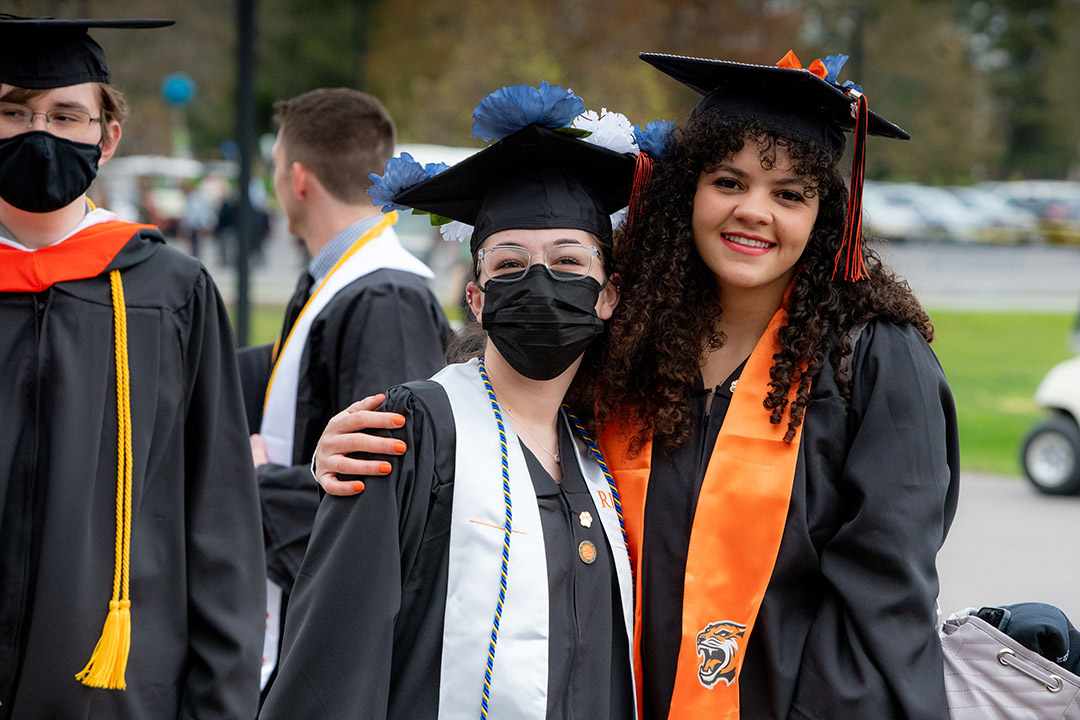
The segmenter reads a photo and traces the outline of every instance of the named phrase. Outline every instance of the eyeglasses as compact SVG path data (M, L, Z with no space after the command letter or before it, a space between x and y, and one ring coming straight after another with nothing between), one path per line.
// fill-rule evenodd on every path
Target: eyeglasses
M599 249L594 246L569 244L553 246L535 256L528 250L520 246L500 245L482 249L478 253L478 258L482 272L493 281L509 282L521 279L529 270L533 257L539 257L551 276L557 280L575 280L588 274L594 260L599 254Z
M10 132L22 132L31 127L35 116L40 115L45 116L46 126L51 132L63 137L79 137L95 122L100 123L103 119L93 117L85 111L67 108L50 110L45 112L34 111L29 106L13 103L0 102L0 128Z

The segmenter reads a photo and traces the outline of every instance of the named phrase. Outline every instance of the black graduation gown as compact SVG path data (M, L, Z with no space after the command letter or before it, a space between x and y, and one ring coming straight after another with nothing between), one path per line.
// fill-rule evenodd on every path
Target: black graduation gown
M108 272L93 278L59 283L40 293L0 291L0 524L0 718L32 719L73 718L250 718L257 710L260 654L265 618L263 555L257 491L252 470L231 333L225 309L211 278L197 261L164 245L158 232L145 232L130 240L108 269L121 269L126 302L133 433L133 524L130 555L131 641L125 691L92 689L74 679L90 658L105 621L113 584L117 438L113 313Z
M852 356L851 404L847 412L829 363L814 382L806 415L786 524L776 563L746 653L740 680L741 717L745 720L834 720L947 719L941 652L935 629L938 582L934 561L956 511L959 465L955 409L945 378L930 348L914 328L878 321L866 326ZM643 653L646 718L667 718L679 648L685 565L695 507L708 460L731 399L731 385L741 368L711 393L701 389L690 400L695 434L670 456L655 445L644 522L643 569Z
M360 497L324 497L290 603L279 673L260 715L261 720L298 720L306 718L437 718L457 435L449 402L440 384L423 381L392 389L384 408L407 416L403 429L387 433L408 442L409 453L393 460L392 474L370 482ZM633 694L626 637L611 552L583 477L573 463L565 463L563 484L559 487L526 450L544 531L549 578L550 623L548 717L552 719L625 720L633 717ZM578 560L577 545L586 538L596 544L598 560L589 566ZM466 692L474 692L479 716L482 673ZM577 516L587 509L595 519L590 528L581 527ZM574 456L565 431L559 446L568 457Z
M440 305L421 276L400 270L383 269L362 276L338 292L313 321L302 356L297 395L292 466L266 464L257 469L265 535L268 577L289 593L305 551L321 496L308 468L320 437L330 419L354 402L404 382L428 378L443 367L445 347L452 333Z

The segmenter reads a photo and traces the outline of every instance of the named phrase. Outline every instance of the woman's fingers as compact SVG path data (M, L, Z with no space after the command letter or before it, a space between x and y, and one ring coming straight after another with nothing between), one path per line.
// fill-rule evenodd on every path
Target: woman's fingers
M392 467L387 460L360 460L348 456L358 453L392 456L401 455L407 450L406 444L400 440L367 434L361 431L377 428L394 429L404 425L405 419L401 414L374 411L385 401L385 395L379 394L354 403L331 419L318 444L313 465L313 471L318 482L329 495L352 495L364 491L364 482L357 480L341 481L338 477L349 475L374 476L387 475Z

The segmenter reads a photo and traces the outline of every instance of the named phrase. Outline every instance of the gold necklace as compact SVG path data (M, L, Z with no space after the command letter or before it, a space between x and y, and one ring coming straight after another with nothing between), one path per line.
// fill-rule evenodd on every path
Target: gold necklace
M504 408L509 415L516 420L526 432L541 448L547 454L556 462L560 462L560 454L557 452L554 453L550 451L539 441L526 424L510 411L508 407Z

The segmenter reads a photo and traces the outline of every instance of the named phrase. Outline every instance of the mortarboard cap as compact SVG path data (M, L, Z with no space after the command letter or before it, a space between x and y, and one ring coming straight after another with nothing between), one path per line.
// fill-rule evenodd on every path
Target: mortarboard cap
M641 59L704 96L695 109L695 113L711 107L723 115L733 117L752 116L767 126L775 127L839 152L844 150L846 132L853 132L857 126L852 106L859 94L853 86L843 87L817 74L811 69L781 66L766 66L719 60L641 52ZM907 140L910 136L905 131L873 112L868 113L867 128L868 134ZM824 65L819 63L821 75L829 75Z
M394 198L395 203L475 226L470 247L475 252L485 238L496 232L511 229L573 228L590 232L602 242L609 242L612 234L610 215L629 205L636 156L617 152L576 138L566 133L531 124L436 175L397 194Z
M109 82L110 76L103 49L87 34L89 28L143 29L170 26L175 21L162 19L124 19L120 20L25 18L0 13L0 46L4 49L0 61L0 83L31 89L49 89L90 82Z

